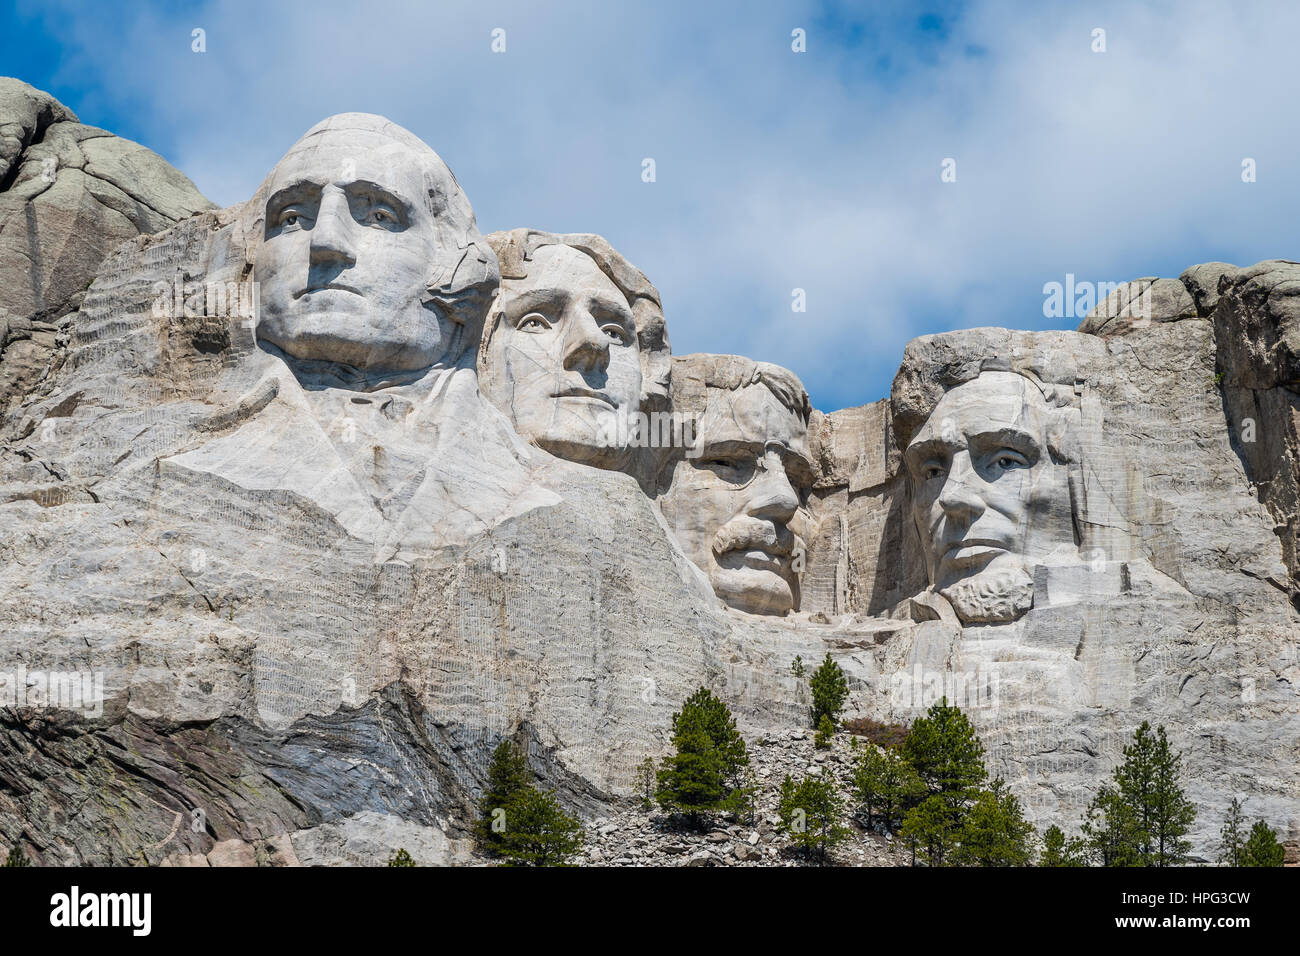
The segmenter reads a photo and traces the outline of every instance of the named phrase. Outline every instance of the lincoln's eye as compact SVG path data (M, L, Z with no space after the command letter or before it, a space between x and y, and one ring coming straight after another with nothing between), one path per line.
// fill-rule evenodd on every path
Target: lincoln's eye
M1004 449L997 454L994 459L994 463L999 470L1008 470L1019 467L1024 467L1028 465L1027 459L1019 453L1009 449Z
M517 330L535 333L545 331L551 327L549 322L542 315L535 313L530 313L522 318L517 325Z

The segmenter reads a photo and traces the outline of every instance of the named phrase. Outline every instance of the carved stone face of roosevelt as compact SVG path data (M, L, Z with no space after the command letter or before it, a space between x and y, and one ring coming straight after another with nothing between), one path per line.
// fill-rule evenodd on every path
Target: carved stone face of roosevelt
M669 489L660 499L661 509L689 558L707 574L716 594L729 606L748 613L782 615L799 606L799 577L804 559L807 515L803 507L813 481L805 420L788 408L760 381L735 389L709 389L706 408L698 423L698 456L677 461Z
M613 469L626 454L631 416L638 411L643 381L635 317L626 297L586 253L562 244L543 245L534 252L526 278L503 280L496 310L502 315L488 346L492 374L481 381L488 399L508 413L522 436L560 457Z
M423 304L428 280L439 258L436 224L427 199L430 184L425 178L439 172L417 150L374 129L326 129L301 141L277 164L269 188L263 241L257 251L254 274L261 288L258 337L297 359L338 363L358 369L401 372L427 368L442 359L448 343L448 322Z
M1028 568L1076 554L1067 466L1053 462L1048 446L1053 411L1034 382L1014 372L988 372L946 393L904 452L912 483L914 520L920 537L932 586L951 600L966 623L1011 620L1027 609L1032 599Z

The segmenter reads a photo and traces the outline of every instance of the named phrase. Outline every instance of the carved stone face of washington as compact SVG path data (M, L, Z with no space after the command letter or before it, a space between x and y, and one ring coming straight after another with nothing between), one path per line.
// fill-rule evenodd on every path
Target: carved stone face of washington
M911 480L913 516L922 544L931 586L950 600L964 623L983 623L1013 620L1032 605L1032 566L1077 556L1067 464L1054 460L1051 448L1059 423L1059 410L1050 406L1038 384L1015 372L989 371L945 394L904 452Z
M435 289L463 283L467 250L479 238L467 200L448 168L431 149L405 130L378 116L344 114L327 119L307 133L276 166L265 188L265 230L255 258L254 274L260 286L258 338L293 360L309 363L333 363L357 371L360 382L411 373L450 361L475 342L482 326L462 331L463 316L436 303Z

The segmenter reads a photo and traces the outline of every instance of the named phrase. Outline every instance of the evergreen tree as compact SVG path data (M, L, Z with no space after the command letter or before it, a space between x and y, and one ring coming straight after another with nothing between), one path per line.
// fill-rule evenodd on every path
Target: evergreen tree
M1100 865L1107 867L1142 866L1142 859L1139 851L1140 833L1135 812L1118 791L1109 785L1104 785L1089 806L1085 820L1081 828L1090 854Z
M503 739L494 750L489 766L487 784L479 804L480 816L477 835L480 846L490 850L499 848L505 821L503 816L506 806L515 794L531 785L532 779L525 756L511 740Z
M1086 843L1078 838L1067 838L1061 829L1053 824L1045 831L1043 839L1043 848L1038 865L1042 867L1075 867L1086 866L1088 849Z
M3 867L28 867L32 865L30 861L16 843L9 852L3 864L0 864Z
M698 826L703 814L718 811L740 811L746 799L744 772L749 762L747 750L728 708L705 687L700 687L672 717L674 753L664 759L657 773L658 788L656 798L664 809L687 813Z
M399 848L387 861L387 867L412 867L417 866L407 851L403 848Z
M1243 832L1244 821L1240 800L1234 797L1221 830L1221 849L1218 858L1220 865L1235 867L1244 865L1244 850L1247 837Z
M814 735L814 746L818 749L828 749L831 745L831 741L835 732L835 728L828 714L822 714Z
M814 728L819 728L823 717L828 717L832 727L832 734L848 695L847 681L841 669L828 652L824 660L813 673L810 679L812 702L810 710L811 723Z
M930 707L926 716L914 722L902 744L902 754L914 769L932 795L942 795L954 803L962 803L973 798L976 790L988 776L983 761L984 750L969 720L957 707L948 705L945 697Z
M1133 743L1124 748L1124 761L1114 772L1114 779L1119 795L1132 811L1135 824L1136 849L1142 866L1179 866L1186 862L1191 843L1183 838L1195 820L1195 807L1186 797L1179 784L1182 756L1170 749L1163 725L1153 735L1149 723L1144 721L1135 733Z
M1250 834L1244 845L1241 865L1251 867L1280 867L1284 865L1285 852L1283 846L1278 842L1276 832L1269 827L1264 820L1258 820L1251 829Z
M959 865L994 867L1030 866L1034 855L1032 844L1035 828L1024 819L1023 810L1017 798L1007 789L1003 780L999 778L993 781L989 789L980 791L973 804L964 815L958 836L959 844L953 852L952 862Z
M872 825L874 811L879 810L881 823L891 831L895 829L904 810L927 793L926 787L909 763L897 752L867 742L854 769L853 779L855 800L866 811L868 828Z
M528 786L512 795L505 808L506 827L503 834L499 853L511 864L537 867L566 865L568 860L580 850L583 844L582 828L577 820L565 813L552 793L540 791L534 787Z
M964 808L943 795L932 795L927 797L905 814L899 833L912 850L914 864L918 854L929 866L942 866L947 863L959 839Z
M642 809L648 811L653 808L653 800L656 788L656 772L655 763L652 757L646 757L638 766L635 771L634 784L636 794L641 800Z
M846 839L850 832L841 823L843 812L843 802L833 777L824 768L820 775L806 777L797 783L788 775L784 779L780 792L778 808L782 829L790 839L808 853L816 852L821 862L826 863L829 849Z

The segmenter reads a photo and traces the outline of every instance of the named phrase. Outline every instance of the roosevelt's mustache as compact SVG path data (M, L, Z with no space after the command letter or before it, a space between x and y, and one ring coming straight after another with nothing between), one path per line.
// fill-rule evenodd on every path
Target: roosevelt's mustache
M730 551L756 549L763 550L780 557L787 557L806 549L803 540L785 525L778 525L771 521L747 516L739 516L726 523L716 534L712 546L715 555L720 556Z

